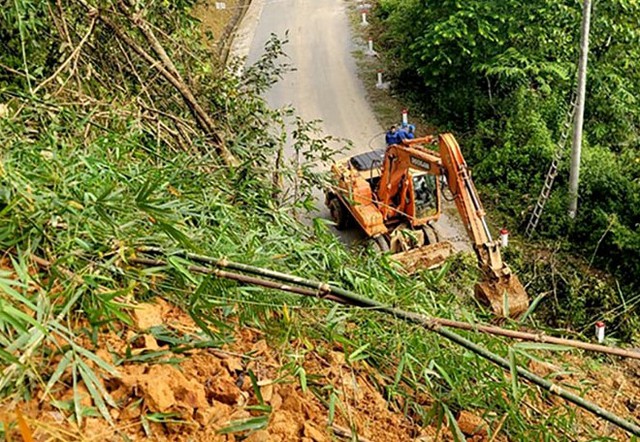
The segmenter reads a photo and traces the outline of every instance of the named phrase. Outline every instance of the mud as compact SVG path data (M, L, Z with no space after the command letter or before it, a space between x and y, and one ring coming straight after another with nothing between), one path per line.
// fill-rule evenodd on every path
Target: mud
M95 345L86 337L77 341L104 360L117 365L117 375L107 374L87 360L117 407L108 407L112 425L101 417L87 387L80 380L74 392L71 371L67 370L50 393L44 394L44 385L61 358L52 345L48 367L41 374L44 383L33 391L29 400L16 396L5 397L0 403L0 422L9 430L6 440L63 441L120 441L124 440L191 441L311 441L350 440L355 433L360 441L428 441L453 440L447 428L421 427L419 420L400 399L389 401L383 394L387 386L383 376L362 361L348 365L342 347L317 341L292 341L281 346L269 341L262 331L248 327L237 327L233 342L218 348L193 349L178 354L170 351L167 343L151 328L162 327L177 334L198 334L200 330L188 314L161 298L151 303L141 304L132 312L133 326L113 325L97 334ZM528 364L531 370L627 419L640 420L640 362L634 360L594 359L564 352L559 358L548 352L536 353L537 358ZM469 441L506 441L503 417L490 410L461 410L456 417L458 426ZM553 395L527 395L519 402L524 420L539 422L557 413L565 415L567 403ZM629 439L624 431L580 409L575 409L578 416L576 428L570 437L574 440L591 440L594 433L616 440ZM84 414L79 425L72 416L74 394ZM232 432L232 426L257 420L261 426ZM432 405L431 397L412 397L427 411ZM295 366L304 368L307 380L304 386L295 374ZM116 362L125 358L154 356L158 357L144 361ZM330 422L330 392L335 395L334 421ZM0 268L10 268L9 264L0 260ZM19 414L25 424L19 429ZM77 327L89 327L81 322Z

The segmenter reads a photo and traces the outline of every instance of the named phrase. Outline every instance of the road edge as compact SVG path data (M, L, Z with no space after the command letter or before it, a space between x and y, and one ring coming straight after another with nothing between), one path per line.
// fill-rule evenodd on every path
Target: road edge
M265 0L250 0L245 13L236 29L232 34L230 48L226 60L227 64L234 59L244 59L248 56L257 26L260 20L265 2Z

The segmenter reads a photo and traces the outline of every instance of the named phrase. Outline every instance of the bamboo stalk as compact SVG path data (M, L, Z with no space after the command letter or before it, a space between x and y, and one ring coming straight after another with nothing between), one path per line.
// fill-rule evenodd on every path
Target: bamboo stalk
M160 43L153 32L149 27L147 22L143 18L140 13L134 15L127 7L122 0L117 2L118 8L143 34L156 54L164 65L166 69L180 81L184 83L184 80L171 59L166 52L164 48Z
M639 352L613 347L609 347L571 339L559 338L539 333L534 333L505 329L500 327L462 322L440 318L432 318L432 321L442 326L472 331L518 339L543 343L548 343L557 345L568 346L588 351L593 351L627 358L640 359L640 354Z
M199 266L191 265L186 268L192 272L213 275L222 278L229 279L248 284L256 285L272 289L280 290L305 296L331 300L335 302L345 303L343 300L327 292L289 285L245 275L229 272L222 270ZM164 261L145 258L134 258L129 260L130 263L162 267L169 265Z
M81 40L78 45L71 53L67 59L59 66L53 74L39 84L33 91L34 95L36 93L47 84L57 77L67 66L73 59L77 57L81 49L93 32L94 28L95 28L96 18L92 16L92 20L90 24L87 32ZM72 71L72 74L75 70L75 67Z
M411 322L437 334L473 352L506 370L511 370L511 363L504 358L445 328L436 322L425 316L385 305L370 299L345 291L346 297L333 292L327 294L325 287L331 287L325 284L322 288L311 289L293 286L212 268L192 265L186 267L192 272L215 275L219 277L285 291L305 296L310 296L361 307L371 307L378 311L392 315L407 322ZM543 378L521 367L516 366L516 370L519 375L547 391L560 397L606 420L635 435L640 436L640 426L604 409L591 401L586 400ZM167 262L145 258L133 258L129 262L151 266L168 266ZM264 269L260 269L267 273L280 273ZM288 278L297 279L303 279L287 274Z
M424 316L425 320L441 326L524 340L571 347L589 351L598 352L626 358L640 359L640 352L633 351L575 340L555 337L539 333L533 333L507 329L499 327L458 321L442 318ZM228 268L258 275L317 289L323 292L330 293L349 299L350 303L360 306L376 308L376 303L355 293L326 283L310 280L293 275L222 259L216 259L191 253L181 253L181 255L191 260L220 267ZM153 247L143 247L138 249L140 252L164 253L161 249Z
M85 0L75 0L96 17L106 26L112 30L119 39L120 39L151 66L157 70L182 96L187 106L197 122L204 130L207 136L211 137L216 151L222 160L227 165L234 166L238 165L238 161L224 144L224 140L216 130L214 122L211 118L198 102L190 88L178 77L173 73L173 69L167 66L161 61L157 60L147 52L119 26L98 10L89 5Z

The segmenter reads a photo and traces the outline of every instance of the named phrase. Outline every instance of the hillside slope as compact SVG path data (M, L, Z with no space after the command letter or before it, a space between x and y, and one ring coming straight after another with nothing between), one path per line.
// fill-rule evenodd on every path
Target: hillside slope
M283 293L192 271L182 251L237 261L327 282L409 311L477 322L488 321L490 316L472 301L471 292L477 276L473 260L460 255L444 268L407 277L386 258L366 249L346 250L322 219L303 226L298 220L308 209L313 187L323 179L316 173L327 142L306 121L298 120L300 153L307 163L279 165L276 158L283 145L283 113L269 109L259 97L284 71L273 61L283 54L281 42L272 38L258 62L239 76L213 66L199 36L199 24L191 18L192 2L153 3L144 8L124 2L78 0L66 2L18 2L1 16L0 89L0 142L3 147L0 166L0 343L1 435L12 440L67 440L149 438L161 440L252 440L315 440L356 431L363 440L437 438L473 433L480 417L485 424L475 440L539 440L592 439L603 433L624 439L625 434L520 381L481 358L425 330L373 311ZM515 346L504 340L464 331L463 336L570 386L628 418L637 417L635 380L612 375L601 366L610 360L572 359L543 346ZM166 252L164 265L141 265L137 259L149 245ZM297 182L298 193L285 195L278 185L282 176ZM578 363L608 376L591 382ZM553 365L532 366L535 359L546 359Z

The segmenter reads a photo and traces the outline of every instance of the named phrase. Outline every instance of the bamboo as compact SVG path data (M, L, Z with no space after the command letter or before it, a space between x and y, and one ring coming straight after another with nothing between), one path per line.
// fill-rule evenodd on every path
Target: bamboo
M580 397L549 381L521 367L516 366L517 373L524 378L537 385L553 394L557 395L577 405L635 435L640 437L640 426L632 422L626 420L606 410L594 403ZM511 368L509 361L448 330L440 329L434 329L433 331L450 340L468 349L507 370Z
M206 267L190 265L186 268L192 272L213 275L222 278L229 279L248 284L256 285L272 289L280 290L306 296L331 300L335 302L340 302L345 303L341 299L327 292L300 287L293 286L272 281L217 269L213 269ZM161 267L169 265L164 261L145 258L134 258L129 260L130 263L140 264L148 266L156 266Z
M499 327L468 323L450 320L442 318L432 318L432 321L443 326L495 335L524 340L573 347L588 351L593 351L627 358L640 359L640 352L611 347L580 341L550 336L540 333L532 333L506 329Z
M238 161L224 144L224 140L216 130L214 122L211 118L199 103L193 94L190 88L173 73L172 64L168 67L161 61L157 60L136 43L122 28L112 21L98 10L89 5L85 0L75 0L88 10L91 15L95 15L102 23L113 31L119 39L120 39L151 66L157 70L182 96L190 111L196 121L213 142L215 150L222 160L227 165L234 166L238 166Z
M633 351L575 340L555 337L539 333L531 333L474 323L461 322L437 317L425 317L425 320L442 326L529 341L572 347L587 351L591 351L640 360L640 352ZM241 271L309 287L349 299L350 303L363 307L377 307L368 300L354 293L326 283L310 280L293 275L222 259L216 259L191 253L181 253L181 255L191 260L212 265ZM153 247L141 247L138 251L153 253L164 253L161 249Z
M408 322L414 323L443 337L473 352L506 370L511 370L511 364L504 358L447 329L423 315L405 311L382 304L370 299L348 292L348 296L326 294L323 288L314 290L298 287L216 269L199 266L187 266L189 270L197 273L212 274L220 277L281 290L306 296L310 296L362 307L370 307ZM640 436L640 427L636 424L626 420L606 410L594 403L584 399L541 377L521 367L516 367L517 373L524 378L551 393L557 395L574 404L589 411L597 416L602 418L635 435ZM167 266L167 262L145 258L133 258L129 262L152 266ZM287 275L292 278L300 279L300 278ZM262 268L267 273L272 272Z
M97 18L93 17L87 32L81 40L78 45L71 53L67 59L59 66L53 74L39 84L33 91L34 95L36 93L47 84L57 77L66 67L73 59L77 57L82 47L86 42L93 32L95 27L96 19Z

